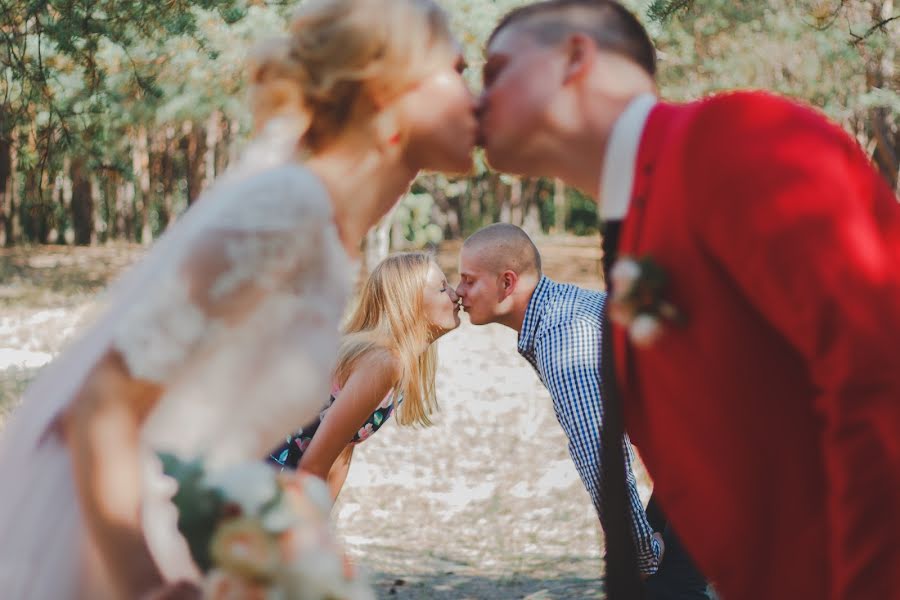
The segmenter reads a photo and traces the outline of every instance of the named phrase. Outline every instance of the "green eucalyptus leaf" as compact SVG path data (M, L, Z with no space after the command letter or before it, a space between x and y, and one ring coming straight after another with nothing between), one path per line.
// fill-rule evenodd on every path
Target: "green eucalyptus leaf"
M210 542L221 519L225 503L221 493L217 490L206 486L203 482L205 472L201 460L185 461L170 453L158 453L163 466L163 472L177 481L178 489L171 500L178 510L178 529L187 541L192 556L197 565L204 573L210 570L213 565L210 553Z

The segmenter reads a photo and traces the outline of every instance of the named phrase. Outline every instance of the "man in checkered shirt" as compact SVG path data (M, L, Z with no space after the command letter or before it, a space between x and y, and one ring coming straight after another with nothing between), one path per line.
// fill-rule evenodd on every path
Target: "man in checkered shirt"
M605 530L602 498L603 490L597 488L601 473L600 458L603 412L600 390L600 353L605 293L554 282L542 274L540 254L525 231L512 225L497 224L484 227L466 240L460 255L460 282L457 293L472 324L499 323L518 331L518 352L529 361L550 393L557 418L569 440L568 448L583 483L591 497L601 523ZM627 481L631 508L631 527L642 575L651 576L659 569L664 550L663 537L652 529L638 494L636 480L630 464L634 455L626 440ZM684 581L683 590L671 589L681 587L684 575L667 578L663 594L653 594L652 577L648 579L648 590L655 597L692 598L689 589L698 587L695 581Z

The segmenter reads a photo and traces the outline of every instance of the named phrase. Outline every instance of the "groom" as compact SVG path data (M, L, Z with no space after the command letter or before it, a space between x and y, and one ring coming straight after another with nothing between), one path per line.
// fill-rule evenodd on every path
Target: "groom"
M618 255L645 258L643 272L652 261L669 282L661 298L682 316L678 321L650 314L662 333L652 345L635 345L623 326L614 329L614 357L626 425L653 478L660 501L692 557L729 600L817 598L839 600L895 597L900 586L900 296L900 205L854 141L812 109L767 94L736 92L681 106L656 100L654 49L638 20L612 0L547 0L515 10L502 20L488 41L480 117L487 156L494 168L515 173L558 177L595 197L606 222L621 222ZM619 308L633 334L627 305Z
M498 322L518 332L518 352L531 364L550 393L556 415L569 440L569 452L593 503L605 532L611 525L603 510L606 491L600 483L600 449L605 415L601 392L600 351L606 294L552 281L542 274L540 253L523 229L507 224L494 224L477 231L465 241L459 257L460 283L456 292L473 326ZM628 501L627 525L631 536L636 542L639 567L645 577L644 592L654 600L702 600L707 598L706 583L669 531L663 536L656 534L642 506L631 464L631 450L626 438L624 456L626 461Z

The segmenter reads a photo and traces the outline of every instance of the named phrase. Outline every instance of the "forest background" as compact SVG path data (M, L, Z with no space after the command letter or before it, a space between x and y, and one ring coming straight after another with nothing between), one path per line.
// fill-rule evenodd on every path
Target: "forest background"
M282 32L295 0L169 0L158 2L119 0L0 0L0 245L42 244L95 245L117 240L150 244L233 159L250 132L243 73L246 54L259 41ZM896 191L900 161L900 80L895 43L900 39L900 7L892 0L625 0L646 23L659 49L661 95L678 102L733 88L763 88L795 97L820 108L855 137ZM475 173L461 179L423 173L397 208L367 239L368 260L376 260L392 249L417 248L464 236L483 224L500 220L523 226L533 234L595 234L598 227L594 203L578 191L553 180L507 176L489 170L479 154ZM498 18L524 0L445 0L471 67L467 75L478 92L483 42Z

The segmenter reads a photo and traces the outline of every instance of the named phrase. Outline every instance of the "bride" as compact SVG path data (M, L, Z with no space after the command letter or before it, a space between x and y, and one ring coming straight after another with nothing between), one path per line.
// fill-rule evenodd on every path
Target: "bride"
M475 137L474 100L459 73L463 63L444 14L429 0L306 0L292 21L289 34L254 57L251 79L254 116L258 134L238 161L110 292L107 310L26 390L24 402L4 433L0 455L0 532L0 588L5 599L138 598L174 580L197 578L167 498L172 492L161 475L154 453L163 449L187 457L202 456L216 468L263 456L273 441L296 429L319 411L337 352L337 326L352 284L360 239L402 196L420 169L468 171Z

